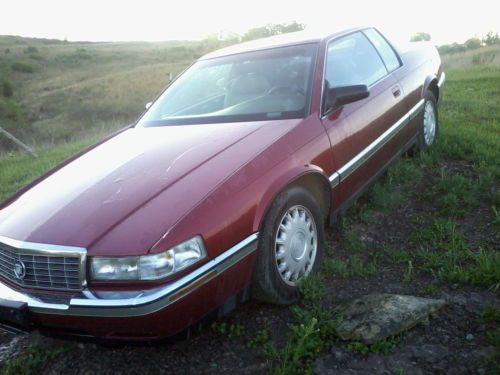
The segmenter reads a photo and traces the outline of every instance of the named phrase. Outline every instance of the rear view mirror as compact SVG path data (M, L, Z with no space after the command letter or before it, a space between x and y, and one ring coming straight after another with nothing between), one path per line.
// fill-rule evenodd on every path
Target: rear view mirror
M364 99L369 96L369 91L366 85L355 85L345 86L330 88L327 81L326 95L325 102L325 114L331 111L344 105Z

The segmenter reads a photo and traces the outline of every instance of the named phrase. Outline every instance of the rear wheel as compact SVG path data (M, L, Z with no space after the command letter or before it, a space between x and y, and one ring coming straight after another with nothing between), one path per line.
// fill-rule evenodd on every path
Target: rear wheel
M412 157L417 156L420 152L425 151L435 143L437 139L439 131L436 99L432 91L428 91L424 99L423 114L418 137L416 144L408 151L408 155Z
M423 151L426 150L435 143L438 135L438 115L437 110L436 99L433 93L428 91L425 97L423 112L423 117L419 139L419 149Z
M254 297L262 301L280 304L289 304L295 302L299 296L299 282L318 269L323 254L324 238L324 226L322 210L312 193L301 187L293 187L281 193L274 201L266 217L260 234L259 251L254 271L252 291Z

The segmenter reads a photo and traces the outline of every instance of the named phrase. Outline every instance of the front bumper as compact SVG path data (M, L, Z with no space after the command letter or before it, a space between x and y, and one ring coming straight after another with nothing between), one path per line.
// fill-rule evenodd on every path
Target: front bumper
M141 332L143 328L151 335L153 328L144 319L153 316L162 316L172 304L177 306L174 310L186 316L174 318L178 321L194 322L198 316L208 313L212 302L226 298L242 289L250 279L251 269L245 260L256 250L258 233L254 233L237 244L190 273L173 282L153 289L132 291L93 291L86 289L76 295L69 296L47 292L28 292L15 289L0 281L0 306L10 303L26 304L30 321L35 326L58 326L59 321L64 328L89 331L88 325L81 322L92 322L91 327L94 335L101 336L110 334L105 332L107 327L116 333L124 323L123 331ZM124 321L132 317L142 326L131 327ZM157 321L153 323L158 327L159 336L169 335L162 331ZM183 313L183 299L191 301ZM10 325L9 321L0 317L0 323ZM221 280L230 288L217 286ZM196 298L204 300L200 307ZM179 330L186 329L180 323Z

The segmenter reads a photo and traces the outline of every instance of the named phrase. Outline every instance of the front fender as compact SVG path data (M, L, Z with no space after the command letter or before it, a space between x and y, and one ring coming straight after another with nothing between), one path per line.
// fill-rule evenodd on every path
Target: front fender
M316 165L310 164L296 166L290 169L285 170L276 178L273 181L265 191L257 207L255 214L253 225L253 231L256 232L260 229L267 213L272 203L278 195L288 187L292 185L305 176L314 175L318 180L323 182L326 186L330 186L328 178L322 168ZM276 168L275 170L280 170L280 168Z

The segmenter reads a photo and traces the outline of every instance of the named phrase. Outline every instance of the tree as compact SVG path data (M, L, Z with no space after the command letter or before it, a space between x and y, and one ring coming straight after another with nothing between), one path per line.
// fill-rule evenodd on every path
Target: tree
M486 36L481 41L487 45L491 45L498 44L500 43L500 37L498 34L498 33L493 34L493 32L491 31L486 34Z
M476 37L475 37L468 39L464 44L465 48L469 50L471 49L475 49L480 48L482 43L480 39Z
M410 40L411 42L424 41L429 41L431 40L431 36L429 33L423 32L418 32L413 35Z
M264 26L250 29L243 37L243 41L247 41L276 35L298 31L304 30L306 25L294 21L288 24L268 24Z

